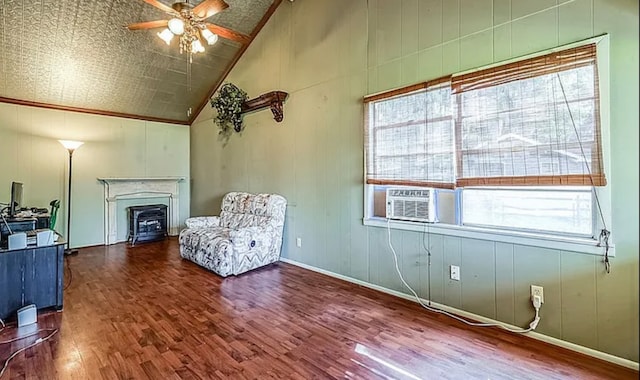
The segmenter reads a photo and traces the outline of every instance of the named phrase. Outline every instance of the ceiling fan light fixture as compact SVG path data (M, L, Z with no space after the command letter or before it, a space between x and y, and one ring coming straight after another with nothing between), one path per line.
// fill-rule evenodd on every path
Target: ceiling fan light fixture
M208 45L214 45L218 40L218 35L214 34L210 30L205 28L206 29L202 29L201 33L203 38L206 40Z
M197 39L192 42L191 49L193 53L201 53L205 51L204 47L201 43L199 39Z
M166 29L165 29L161 32L157 33L157 36L161 39L168 45L170 45L170 43L174 35L167 27Z
M183 20L179 18L173 18L168 21L168 29L175 35L181 35L184 33L185 29L185 25Z

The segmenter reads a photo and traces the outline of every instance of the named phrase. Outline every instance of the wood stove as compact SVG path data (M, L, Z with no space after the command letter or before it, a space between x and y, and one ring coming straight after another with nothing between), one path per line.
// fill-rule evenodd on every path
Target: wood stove
M159 204L151 205L133 206L127 207L129 218L129 227L128 240L132 246L139 242L145 242L161 240L167 237L167 205Z

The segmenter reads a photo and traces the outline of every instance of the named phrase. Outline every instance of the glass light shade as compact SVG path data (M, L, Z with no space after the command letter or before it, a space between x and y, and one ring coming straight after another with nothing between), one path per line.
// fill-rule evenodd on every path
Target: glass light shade
M206 40L208 45L212 45L216 43L218 40L218 35L217 35L213 33L208 29L204 28L206 29L202 29L201 33L203 38Z
M172 19L168 21L168 29L175 35L181 35L183 34L185 29L184 26L184 22L182 19L176 18L172 18Z
M158 37L162 39L167 45L170 45L170 43L174 35L168 28L166 29L165 29L161 32L157 33Z
M66 140L58 140L67 150L72 151L73 151L78 148L85 143L80 141Z
M204 47L203 46L200 41L200 40L197 39L192 42L192 52L195 53L200 53L205 51Z

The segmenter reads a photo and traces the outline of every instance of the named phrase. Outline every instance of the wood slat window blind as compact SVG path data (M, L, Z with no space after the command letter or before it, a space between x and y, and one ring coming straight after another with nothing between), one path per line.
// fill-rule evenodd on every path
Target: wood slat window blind
M544 75L552 74L563 71L595 64L596 56L596 44L588 44L582 46L543 55L499 66L489 68L460 75L454 75L451 80L452 93L457 94L462 92L481 89L520 80L528 79Z
M366 184L391 185L420 186L442 188L453 188L455 183L454 132L452 113L451 92L449 77L447 77L365 98L365 134Z
M452 77L451 87L455 125L456 153L456 186L527 186L568 185L603 186L607 184L603 170L599 105L599 94L595 43L488 69Z

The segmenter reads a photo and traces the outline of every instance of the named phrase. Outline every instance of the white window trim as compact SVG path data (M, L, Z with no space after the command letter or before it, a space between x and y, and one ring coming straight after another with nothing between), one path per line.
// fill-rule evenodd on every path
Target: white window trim
M598 240L585 238L578 238L505 230L501 230L467 226L461 226L449 224L428 223L394 220L387 222L386 218L377 217L363 218L363 224L366 226L387 228L387 224L393 229L441 235L484 240L553 249L600 256L604 256L604 247L598 245ZM615 246L610 243L609 257L615 257Z
M373 216L373 185L368 185L364 183L364 214L363 222L364 226L380 227L419 232L484 240L568 251L600 256L604 256L604 249L596 239L571 237L477 227L473 226L431 223L427 223L393 220ZM502 61L454 74L459 75L498 66L549 53L593 43L597 46L597 60L599 80L601 132L604 173L607 174L608 186L595 188L608 230L612 230L611 220L610 159L610 115L609 34L604 34L595 37ZM611 237L609 243L609 257L615 257L615 246ZM598 213L596 231L603 228L602 223ZM366 175L366 156L365 158L365 177ZM594 212L600 212L594 208Z

